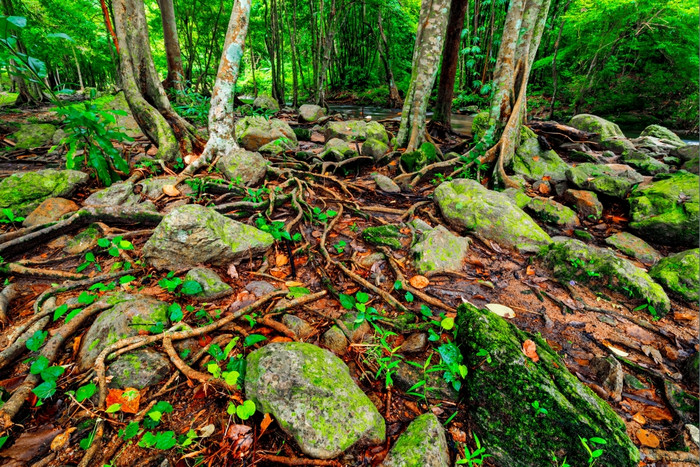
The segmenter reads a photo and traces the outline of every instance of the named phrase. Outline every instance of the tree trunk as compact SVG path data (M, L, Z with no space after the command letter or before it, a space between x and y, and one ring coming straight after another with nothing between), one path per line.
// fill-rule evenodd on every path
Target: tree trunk
M435 107L432 121L440 122L449 129L451 129L451 124L452 102L454 94L454 88L458 62L461 37L461 32L463 28L466 11L468 7L468 0L453 0L451 6L450 15L445 38L436 107Z
M333 44L336 29L335 25L336 21L336 0L331 0L330 13L326 28L323 44L321 48L323 55L319 64L319 70L316 84L315 99L317 105L325 106L326 102L325 97L325 92L327 75L331 60Z
M227 30L224 46L211 99L211 104L209 114L209 139L200 158L190 165L183 171L183 175L189 175L193 174L215 157L226 154L230 151L239 147L236 141L233 110L235 86L240 70L240 64L248 28L251 6L251 0L235 0Z
M192 125L174 112L167 97L155 69L150 50L143 0L114 0L113 5L116 33L120 49L120 80L128 103L134 117L143 132L158 148L157 158L167 161L174 161L181 153L187 153L200 149L203 144Z
M173 0L158 0L158 4L161 11L161 15L164 37L164 41L167 63L168 73L163 85L166 90L183 91L184 87L183 83L184 73L177 30Z
M558 81L557 58L560 42L565 22L565 15L572 0L568 0L563 9L561 16L562 17L557 38L554 45L552 64L552 79L553 85L552 98L550 104L549 114L548 119L553 119L555 104L558 92Z
M405 147L407 151L412 151L418 148L423 141L425 131L426 113L429 97L436 78L440 56L442 50L450 6L450 0L423 0L421 7L412 64L412 74L410 86L405 98L397 140L399 147Z
M77 56L74 45L72 48L73 56L75 61L78 77L79 79L80 91L84 91L84 86L82 76L80 65Z
M380 52L384 64L389 90L389 106L393 108L400 106L401 100L396 84L391 64L391 58L388 41L384 31L382 19L381 8L380 6L378 14L378 28L382 45Z

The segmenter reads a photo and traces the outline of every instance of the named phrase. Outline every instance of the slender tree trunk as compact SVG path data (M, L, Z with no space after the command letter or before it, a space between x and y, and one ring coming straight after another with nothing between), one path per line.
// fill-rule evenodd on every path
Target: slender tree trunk
M253 94L256 98L258 94L258 89L256 77L256 60L254 54L252 43L252 37L249 41L250 58L253 83Z
M331 0L330 13L326 28L326 32L321 50L323 51L323 56L320 61L318 77L316 85L316 104L324 107L326 103L325 94L327 75L331 60L333 48L334 38L336 30L336 0Z
M156 72L151 55L143 0L113 0L113 6L116 32L120 48L120 76L123 89L133 115L142 130L158 148L157 158L168 161L175 160L181 152L188 153L201 148L202 142L196 133L194 127L174 112Z
M555 40L552 63L552 74L553 90L548 119L552 119L554 114L554 109L558 91L558 80L557 59L560 42L565 22L565 15L572 0L568 0L561 13L561 21L556 41Z
M209 114L209 139L200 158L185 169L182 175L191 175L206 164L213 158L227 153L239 147L236 141L233 110L235 87L240 69L240 62L244 52L243 49L248 29L251 6L251 0L235 0L228 27L223 50L211 99L211 104Z
M292 72L293 85L292 94L292 106L296 108L298 105L298 90L299 86L298 82L297 61L297 50L295 36L292 32L291 22L289 17L289 13L286 7L286 3L283 3L284 7L284 16L290 41ZM296 9L296 0L295 0L291 8Z
M79 79L80 91L84 91L84 87L82 75L80 66L74 46L70 47L72 48L73 56L75 61L78 77Z
M158 0L158 4L161 12L161 17L163 29L165 50L166 54L168 73L163 85L166 90L184 91L183 81L184 73L178 36L174 5L172 0Z
M382 47L380 47L380 51L384 64L389 90L389 107L398 107L401 103L401 99L396 84L391 64L390 51L388 41L384 31L381 11L381 7L379 7L378 16L378 26Z
M429 96L436 78L440 56L443 47L445 31L449 14L450 0L423 0L421 7L413 57L411 82L404 103L397 140L399 147L405 147L407 151L412 151L417 149L423 141L425 132L426 114Z
M441 123L449 129L451 128L451 122L452 104L458 61L461 38L461 32L463 28L466 11L468 7L468 0L452 0L450 15L445 38L439 84L438 90L437 101L432 120Z

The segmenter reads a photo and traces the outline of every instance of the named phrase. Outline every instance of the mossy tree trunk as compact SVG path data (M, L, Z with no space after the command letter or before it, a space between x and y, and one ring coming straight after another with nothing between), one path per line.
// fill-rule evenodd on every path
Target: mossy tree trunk
M251 0L236 0L233 6L220 62L214 87L212 93L209 115L209 139L200 158L185 169L183 175L189 175L194 173L215 157L219 156L239 147L236 141L235 130L235 123L233 111L235 86L240 70L240 61L243 55L243 48L248 29L251 6Z
M164 42L166 54L168 73L166 78L163 84L166 89L171 89L177 91L183 91L184 88L183 83L184 75L180 47L178 37L174 5L172 0L158 0L163 28L164 36Z
M516 186L505 173L504 166L510 162L520 141L521 124L526 116L526 92L529 75L543 32L551 0L511 0L506 18L493 79L494 94L490 106L488 138L495 142L482 159L482 163L496 163L495 178L501 180L507 187Z
M450 0L422 0L412 64L412 75L410 85L404 103L397 140L400 147L405 147L407 151L415 151L423 141L425 130L427 105L436 77L448 19L450 6Z
M167 161L173 161L182 153L187 153L201 149L203 142L198 136L194 127L176 113L170 104L156 71L151 54L143 0L114 0L113 6L115 29L120 49L120 80L128 103L134 117L143 132L158 148L157 158Z

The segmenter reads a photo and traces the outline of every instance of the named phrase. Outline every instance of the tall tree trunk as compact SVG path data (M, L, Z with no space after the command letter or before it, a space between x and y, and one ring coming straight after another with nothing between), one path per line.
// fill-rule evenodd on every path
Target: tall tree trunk
M26 82L23 77L16 72L16 61L10 58L8 71L10 72L13 89L18 95L13 105L20 105L37 101L32 95ZM6 16L10 16L14 15L14 7L11 0L2 0L3 9ZM17 46L20 52L26 53L22 44L18 36L13 32L12 35L17 39Z
M550 104L549 114L548 119L553 119L555 104L558 92L558 80L557 59L560 42L565 22L565 15L572 0L568 0L566 4L565 4L561 13L561 20L557 37L554 46L552 65L552 79L553 85L552 98Z
M203 145L193 126L174 112L156 72L151 55L143 0L113 0L113 7L116 33L120 47L120 80L128 103L134 117L142 130L158 148L157 158L167 161L174 161L181 153L187 153L200 149Z
M317 105L325 106L326 102L325 95L326 83L328 71L331 61L334 38L336 30L336 0L331 0L330 12L326 27L325 35L322 46L319 51L323 54L319 64L319 70L316 84L315 99Z
M381 11L381 7L379 7L378 16L378 28L382 46L380 49L380 53L384 64L389 90L389 107L398 107L401 103L401 99L396 85L391 63L391 56L388 41L384 31Z
M75 61L78 77L79 79L80 91L84 91L84 87L83 80L81 70L78 58L74 46L70 47L72 48L73 56Z
M167 63L168 73L163 85L166 90L184 91L184 87L183 83L184 73L178 36L174 5L172 0L158 0L158 4L160 9L164 36L164 41Z
M461 39L461 32L463 28L466 11L468 7L468 0L452 0L452 2L443 51L439 85L438 90L437 101L432 120L441 123L449 129L451 128L451 124L452 102L454 94L454 89Z
M436 78L440 56L442 50L450 6L450 0L424 0L422 1L413 57L411 82L404 103L397 140L399 147L405 147L407 151L412 151L419 147L423 141L425 130L426 114L429 96Z
M235 0L227 30L224 46L212 94L209 115L209 139L201 156L183 171L184 177L193 174L211 160L220 155L224 155L230 151L239 147L236 141L234 114L233 110L235 86L240 70L240 62L244 52L243 49L248 29L251 6L251 0Z
M284 16L290 41L292 72L293 85L292 94L292 106L296 108L298 105L298 90L299 86L298 82L297 59L297 50L295 36L292 31L291 22L288 10L285 3L283 3L284 7ZM296 0L294 0L292 7L295 11L296 7Z

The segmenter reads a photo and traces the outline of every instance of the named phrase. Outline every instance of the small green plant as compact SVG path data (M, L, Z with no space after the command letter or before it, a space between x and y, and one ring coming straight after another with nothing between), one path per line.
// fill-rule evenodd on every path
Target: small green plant
M457 460L456 464L461 465L467 465L470 467L478 466L482 465L485 459L491 455L485 453L485 448L481 446L478 436L474 433L474 438L476 446L476 450L472 451L467 447L465 447L465 458Z
M369 300L369 294L359 291L353 296L345 294L339 294L339 300L342 307L348 310L352 310L354 309L358 311L354 325L355 328L359 327L362 322L366 321L377 328L375 321L379 320L381 317L380 313L373 307L366 305Z
M15 216L13 210L8 208L3 208L2 211L3 216L0 220L0 223L9 223L13 224L21 222L25 220L25 218L20 216Z
M531 405L535 410L537 415L538 414L548 415L548 410L540 406L539 400L538 402L537 400L533 402L532 401Z
M266 219L262 217L257 217L255 223L257 228L272 235L275 240L279 241L283 239L295 242L301 241L302 237L300 233L298 232L293 235L286 231L285 228L284 222L280 221L273 221L268 223Z
M81 272L92 264L97 271L101 271L101 267L97 261L95 255L91 252L87 252L84 257L85 261L76 268L76 272Z
M259 204L264 202L271 191L266 187L262 187L258 189L248 188L246 190L247 194L242 201L255 203Z
M593 437L589 439L584 438L579 436L580 441L582 445L586 450L589 456L588 463L588 467L592 467L602 455L605 451L602 449L593 449L589 446L589 442L600 445L607 445L607 440L597 437Z
M387 337L398 335L395 333L390 331L386 331L377 326L375 328L380 337L380 348L382 349L384 356L382 356L377 359L378 369L375 375L376 380L380 374L383 374L385 382L385 386L387 389L393 386L393 380L392 376L396 373L398 367L403 357L397 353L401 346L393 347L387 342Z
M338 254L342 254L347 244L345 241L341 240L334 245L333 246L336 250Z
M250 400L245 400L242 404L238 405L234 404L233 402L229 402L227 409L227 413L232 416L236 416L244 421L249 419L254 414L256 410L256 406L254 402Z
M567 463L566 458L566 456L563 460L561 464L559 464L559 462L557 458L556 459L556 455L553 451L552 454L552 460L554 463L555 467L571 467L571 465Z
M313 219L320 223L325 223L329 219L337 215L336 211L329 209L324 212L318 207L313 207Z
M183 281L180 277L175 277L175 271L170 271L166 276L166 277L158 281L158 285L169 292L179 296L180 294L189 295L195 295L203 291L202 285L198 282L193 280L187 280Z

